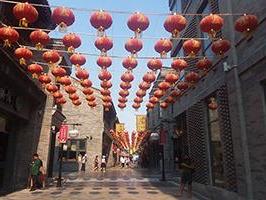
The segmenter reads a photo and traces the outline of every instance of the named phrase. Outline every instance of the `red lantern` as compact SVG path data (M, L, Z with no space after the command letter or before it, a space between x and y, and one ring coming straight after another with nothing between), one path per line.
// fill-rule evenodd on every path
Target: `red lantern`
M1 27L0 30L0 41L1 39L4 43L4 47L11 47L11 44L17 42L17 41L19 38L19 33L14 29L8 26L9 27Z
M72 93L70 94L69 95L69 100L70 98L73 102L74 101L79 99L79 97L76 93Z
M71 94L76 93L77 89L73 86L69 85L71 86L67 86L65 87L65 91L69 94Z
M132 107L136 110L138 110L139 109L141 105L138 103L133 103Z
M64 76L62 77L58 77L57 82L65 86L71 85L71 81L69 77L68 76Z
M213 42L212 46L211 47L212 50L216 55L223 56L231 47L230 41L222 39L220 39L218 40Z
M112 103L110 102L105 102L103 103L104 111L109 111L112 106Z
M172 63L171 62L171 66L173 69L181 71L187 68L188 67L188 63L183 59L174 59Z
M170 15L166 18L166 19L164 23L164 27L168 32L172 33L172 37L175 38L179 37L179 33L186 27L187 22L186 18L181 15L175 13Z
M132 73L133 72L127 71L123 73L121 77L121 80L125 82L132 82L134 79L134 77Z
M180 81L179 83L178 81L177 88L180 89L182 91L186 90L187 88L188 90L188 84L186 82L182 81Z
M55 77L57 81L58 81L60 77L62 77L66 76L67 73L65 69L61 67L55 67L54 69L53 67L52 73Z
M165 75L165 81L171 84L171 85L175 83L179 78L178 74L176 74L172 72L168 73Z
M94 92L92 88L84 88L82 92L84 93L82 94L88 95L92 95Z
M218 105L214 97L211 97L210 100L211 101L208 105L209 109L214 110L216 110L218 107Z
M150 98L149 101L150 103L155 104L159 102L159 99L156 97L154 96Z
M172 42L168 39L159 39L161 40L157 41L154 47L155 51L159 53L160 53L161 58L162 57L165 57L170 50L171 52L172 46Z
M127 90L120 90L119 94L120 96L125 98L126 97L129 95L129 91Z
M170 95L174 98L180 97L182 93L180 90L173 90Z
M27 2L25 3L17 3L13 8L13 13L17 20L18 18L19 22L19 26L26 27L28 27L29 22L30 23L34 23L38 18L38 12L35 7L30 4Z
M111 79L112 77L111 73L108 71L104 69L103 71L102 69L98 76L101 81L107 81Z
M194 84L199 81L200 77L198 73L192 71L190 72L185 76L185 80L190 83L193 84Z
M51 78L46 74L43 74L39 76L39 81L42 85L46 85L50 83L51 82Z
M100 50L102 54L102 55L106 55L106 52L111 49L112 49L113 45L113 43L112 39L106 36L102 36L104 37L98 37L95 42L95 44L96 48Z
M101 83L101 87L104 89L108 89L112 87L112 85L111 81L102 81Z
M140 97L144 97L146 95L146 91L140 89L136 92L136 96Z
M131 84L128 82L121 82L120 84L120 88L124 90L127 90L131 88Z
M92 87L92 82L88 79L86 79L82 81L81 84L82 87L87 88Z
M207 58L203 57L205 58L203 58L199 60L198 61L196 64L196 66L198 69L206 71L207 70L212 66L212 62Z
M61 92L59 91L57 91L53 93L53 97L56 98L62 98L63 96Z
M158 98L159 100L163 95L164 97L165 92L162 90L158 89L154 92L154 96Z
M199 41L194 39L189 39L191 40L187 40L183 43L183 47L185 54L186 54L190 57L195 57L196 54L200 51L201 47L201 43Z
M171 104L175 102L174 96L173 98L171 95L167 97L165 101L166 103Z
M65 98L63 96L62 98L58 98L55 100L56 104L65 104L66 102Z
M223 18L216 14L211 14L203 18L200 22L200 27L201 31L205 32L209 34L211 38L215 38L217 32L221 30L224 23L224 22Z
M124 103L119 103L118 106L120 109L124 109L126 106L126 104Z
M103 96L107 96L111 94L110 90L106 89L101 89L100 92Z
M238 18L235 23L235 30L239 32L243 33L247 36L251 34L258 26L259 22L257 16L253 15L249 15L245 14L244 15Z
M33 78L37 78L40 76L43 71L43 67L40 65L36 64L32 64L28 66L28 70L32 75Z
M26 65L26 60L27 60L31 59L33 55L32 53L33 52L28 49L24 47L19 47L21 48L17 48L14 53L16 58L20 60L19 61L20 65Z
M52 94L56 92L57 90L58 92L58 87L57 86L52 84L48 84L46 87L46 90Z
M168 105L169 104L165 102L161 102L160 105L161 108L163 109L167 109Z
M58 7L53 10L51 18L55 24L59 25L59 31L64 32L66 32L68 26L72 25L74 23L75 19L75 17L73 11L71 9L64 7Z
M158 84L158 88L163 91L164 91L168 90L171 86L170 83L169 83L165 81L162 82Z
M112 64L112 59L110 57L106 56L99 56L97 60L97 62L98 66L99 66L103 69L105 69L111 66Z
M108 12L101 10L99 11L93 12L90 18L90 22L92 26L98 30L98 34L99 36L103 36L105 30L109 28L112 24L112 17Z
M150 111L155 107L154 104L153 104L149 102L149 103L146 104L147 109Z
M126 103L128 100L127 99L123 97L119 97L118 101L120 102L118 103Z
M60 57L59 53L55 50L51 50L44 52L42 56L43 60L51 65L55 64L55 63L59 62L60 58Z
M124 59L123 59L122 63L123 67L129 70L131 70L135 68L136 68L136 67L138 63L138 62L134 57L130 56L128 57Z
M65 35L62 40L64 45L66 46L69 53L74 53L75 49L79 47L81 44L81 40L79 36L77 34L73 33L69 33Z
M75 100L71 102L76 106L78 106L82 104L80 100Z
M137 12L135 13L129 17L127 24L130 30L134 31L136 36L136 37L140 36L141 32L146 30L147 29L149 25L149 21L148 16L147 18L144 14Z
M139 87L140 89L145 91L149 89L151 86L151 84L146 82L141 82L139 85Z
M154 71L159 70L162 68L162 64L163 65L161 60L159 59L158 59L152 58L154 59L150 59L147 64L148 68Z
M86 59L83 55L79 54L73 54L70 58L71 63L77 67L79 67L85 64L86 63Z
M112 102L112 100L111 96L110 96L106 95L108 96L103 96L102 99L103 102Z
M143 102L143 98L139 97L135 97L137 98L134 98L134 102L137 103L142 103Z
M133 55L131 56L134 56L142 49L143 45L141 40L136 38L132 38L128 40L125 45L125 49Z
M80 68L78 70L77 68L76 74L75 74L77 78L81 80L82 83L84 80L89 78L89 72L88 74L87 70Z
M148 82L146 83L151 83L155 81L156 77L155 73L153 72L147 72L143 77L143 81Z
M36 30L32 32L31 31L30 37L29 35L31 41L35 46L37 49L38 50L42 50L44 46L45 46L50 42L50 38L48 34L45 32L41 30Z
M92 108L96 107L97 105L98 104L94 101L92 102L88 102L88 105Z

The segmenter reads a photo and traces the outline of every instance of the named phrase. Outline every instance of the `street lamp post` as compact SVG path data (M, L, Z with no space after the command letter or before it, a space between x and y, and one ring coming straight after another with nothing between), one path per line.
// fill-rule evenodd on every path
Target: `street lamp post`
M56 187L61 187L62 185L61 181L62 177L62 166L63 152L63 145L65 144L61 143L60 143L59 158L59 167L58 171L59 169L58 174L58 178Z

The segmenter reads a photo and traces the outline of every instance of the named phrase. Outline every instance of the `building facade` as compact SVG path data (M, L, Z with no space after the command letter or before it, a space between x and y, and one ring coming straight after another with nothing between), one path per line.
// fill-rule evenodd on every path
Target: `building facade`
M200 55L210 57L213 62L213 69L193 87L187 90L173 105L169 107L158 116L159 111L155 109L148 113L149 119L161 124L167 130L169 140L173 145L172 149L174 156L181 157L186 154L191 157L195 165L196 169L193 175L194 183L194 188L205 196L214 199L265 199L266 176L265 169L266 140L265 127L265 86L266 72L264 68L266 60L265 29L265 3L261 0L255 2L247 1L220 1L212 0L194 1L188 0L180 1L170 0L169 5L171 10L184 13L201 13L205 14L216 13L247 13L256 14L259 20L259 25L251 37L247 38L234 30L234 22L240 15L230 15L224 16L224 26L217 36L231 40L231 50L222 58L215 57L211 50L211 40L202 40L202 48ZM186 29L182 33L182 37L191 38L207 38L206 34L201 34L198 24L203 16L186 15L188 22ZM182 48L182 40L178 41L173 44L172 57L184 55ZM198 59L188 59L189 71L196 70L195 65ZM219 107L215 110L211 110L208 105L214 97ZM169 138L173 138L173 142Z
M1 43L0 52L0 128L0 194L12 191L26 186L30 170L30 165L32 158L32 154L35 153L44 141L41 131L45 113L47 102L48 101L45 93L37 82L31 78L30 74L26 72L26 68L20 65L18 61L14 56L14 51L18 46L15 45L10 48L4 48ZM0 19L2 24L13 26L17 26L18 22L11 14L14 4L1 2L0 7L1 15ZM54 26L50 19L51 13L50 8L39 9L38 7L39 16L38 20L32 25L34 27L52 29ZM19 43L27 45L29 44L29 31L18 31L20 35ZM40 60L40 56L35 54L33 60L37 61ZM48 5L47 1L43 0L37 2Z
M63 161L64 159L63 168L64 171L77 171L78 167L77 158L79 154L83 155L87 154L86 171L90 171L94 168L93 165L95 156L98 155L99 159L104 155L105 155L109 165L111 166L113 165L112 152L112 138L109 132L112 129L114 129L117 119L116 112L113 105L109 111L104 111L102 103L101 95L99 90L94 88L94 95L96 99L97 106L91 109L88 104L85 96L82 91L82 87L77 79L70 77L73 84L77 89L76 93L79 97L82 104L79 106L74 106L71 100L68 98L68 94L64 91L63 93L67 100L66 104L62 105L62 112L66 118L66 122L69 127L69 139L63 147ZM58 167L58 163L59 145L56 141L54 161L54 171L57 171Z

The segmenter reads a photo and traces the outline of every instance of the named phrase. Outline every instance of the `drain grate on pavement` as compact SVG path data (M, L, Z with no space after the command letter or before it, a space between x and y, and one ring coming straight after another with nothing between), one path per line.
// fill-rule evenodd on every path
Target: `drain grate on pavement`
M158 192L154 191L147 191L148 194L158 194Z
M118 190L120 188L113 187L108 188L111 190Z
M91 191L93 192L88 192L90 193L88 194L97 195L101 193L97 191Z
M110 191L109 194L119 194L121 192L115 191Z
M128 191L129 194L139 194L139 192L135 191Z
M102 190L102 188L100 187L93 187L92 190Z

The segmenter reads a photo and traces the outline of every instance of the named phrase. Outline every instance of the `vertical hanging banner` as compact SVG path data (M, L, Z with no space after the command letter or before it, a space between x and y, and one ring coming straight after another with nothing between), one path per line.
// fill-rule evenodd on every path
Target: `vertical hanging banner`
M147 120L146 115L136 115L136 126L137 132L145 132L147 129Z
M124 132L125 128L125 127L124 123L116 123L116 132L120 132L120 133Z
M163 129L160 129L160 140L159 141L160 145L165 145L166 143L167 131Z
M62 124L59 131L58 142L61 143L66 143L68 138L68 125L63 124L63 126Z

